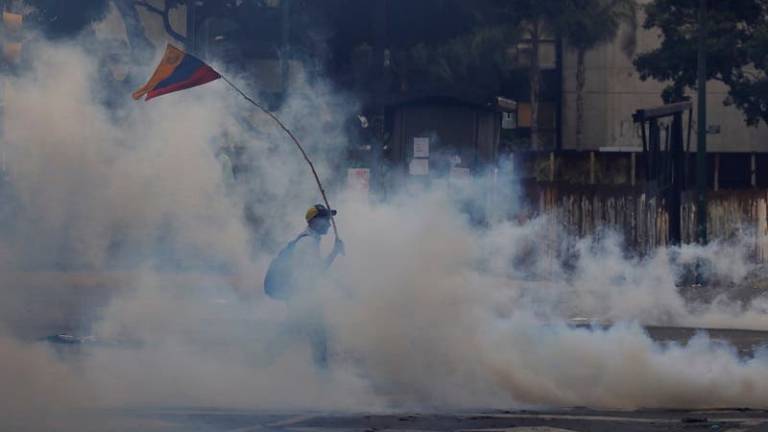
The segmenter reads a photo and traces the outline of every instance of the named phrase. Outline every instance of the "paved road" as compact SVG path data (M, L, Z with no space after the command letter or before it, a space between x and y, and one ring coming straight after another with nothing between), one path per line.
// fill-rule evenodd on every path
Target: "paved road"
M768 406L765 410L729 409L702 411L667 410L607 411L578 408L558 410L499 411L452 413L343 414L314 413L310 412L278 413L248 411L184 409L141 411L134 412L129 418L139 427L124 430L128 432L247 432L270 431L299 432L330 432L435 431L440 430L470 432L611 432L617 431L636 432L676 431L695 432L745 432L768 431ZM662 342L685 342L699 332L704 332L714 339L728 342L735 346L743 356L751 356L755 348L768 344L768 332L747 330L701 329L673 327L647 327L652 339Z
M503 411L460 413L347 414L295 413L270 413L254 411L175 409L138 412L133 413L134 426L146 431L254 432L261 431L309 432L334 431L342 432L351 431L375 432L382 431L435 431L440 430L474 432L560 432L564 431L593 432L625 431L630 432L660 431L713 432L768 431L768 411L740 410L686 411L645 410L637 411L600 411L584 409L574 409L550 411Z
M627 431L631 432L658 431L721 432L768 431L768 407L764 410L749 410L741 409L706 411L645 410L637 411L605 411L575 408L564 410L427 413L367 414L337 414L306 412L288 412L238 411L227 409L194 409L188 408L137 410L126 412L92 413L83 414L92 427L77 427L77 432L100 432L104 430L116 432L235 432L279 431L292 432L332 432L359 431L364 432L397 431L430 431L443 430L473 432L561 432L565 431L592 432ZM763 331L649 327L648 332L654 339L663 343L671 341L685 342L698 332L707 332L713 339L727 341L737 347L743 356L750 356L756 347L768 345L768 332ZM78 344L58 342L60 348L77 350Z

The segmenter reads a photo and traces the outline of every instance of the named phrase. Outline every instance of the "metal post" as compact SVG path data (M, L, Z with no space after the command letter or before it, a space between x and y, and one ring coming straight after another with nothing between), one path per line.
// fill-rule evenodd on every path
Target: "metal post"
M375 122L377 127L374 134L372 134L369 186L372 193L379 194L385 190L382 172L383 153L386 125L386 99L388 88L388 60L387 56L388 42L388 28L387 15L388 7L387 0L376 0L373 5L375 14L373 22L374 38L374 78L376 83L374 87L374 99L373 114L379 120Z
M686 153L683 140L683 113L691 110L691 102L680 102L653 108L637 110L633 116L634 122L641 125L643 144L643 150L647 158L646 165L646 171L647 177L646 190L649 196L654 197L663 196L668 219L667 230L667 238L671 244L680 244L682 237L682 219L681 214L682 192L685 187L686 169ZM663 149L668 153L662 157L661 142L661 131L658 119L672 116L672 125L666 128L666 143ZM646 137L645 128L646 122L649 129ZM634 156L631 163L634 169ZM631 179L634 185L634 174ZM662 234L657 229L656 234Z
M654 183L654 185L659 181L659 164L660 142L660 130L657 118L655 118L649 121L649 146L648 159L649 181Z
M698 106L696 172L697 196L696 216L697 224L697 238L700 244L707 244L707 202L706 198L707 186L706 132L707 117L706 112L706 57L705 53L706 27L706 0L700 0L698 15L698 42L697 65L697 100Z
M681 232L681 218L682 192L684 180L684 155L682 121L682 112L678 112L673 115L673 121L671 127L671 135L669 141L670 148L668 149L670 153L672 161L672 185L668 190L667 201L667 210L669 218L668 231L669 242L673 245L679 245L682 239Z
M550 182L554 182L555 176L555 156L554 152L550 152L549 155L549 180Z

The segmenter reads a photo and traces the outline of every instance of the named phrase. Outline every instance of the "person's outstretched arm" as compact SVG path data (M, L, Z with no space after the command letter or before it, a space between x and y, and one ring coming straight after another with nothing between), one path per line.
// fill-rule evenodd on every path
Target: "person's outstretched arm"
M336 238L333 249L330 254L326 257L325 264L325 269L329 269L338 255L344 255L344 244L342 240Z

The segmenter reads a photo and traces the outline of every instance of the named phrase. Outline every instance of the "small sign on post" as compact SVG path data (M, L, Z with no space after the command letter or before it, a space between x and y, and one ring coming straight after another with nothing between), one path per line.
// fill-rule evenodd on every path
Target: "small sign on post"
M410 161L409 167L409 174L413 176L424 176L429 175L429 159L415 158Z
M349 168L347 171L347 186L350 190L366 194L370 191L370 170L367 168Z
M414 137L413 142L413 158L429 158L430 154L430 139L427 137Z

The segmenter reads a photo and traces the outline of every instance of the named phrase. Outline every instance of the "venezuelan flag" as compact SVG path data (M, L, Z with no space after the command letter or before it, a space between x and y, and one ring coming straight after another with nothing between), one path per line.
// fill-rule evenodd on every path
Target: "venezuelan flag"
M208 83L221 77L219 73L199 59L172 45L168 44L164 55L160 63L147 83L131 95L137 100L144 96L147 101L158 96Z

